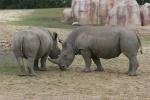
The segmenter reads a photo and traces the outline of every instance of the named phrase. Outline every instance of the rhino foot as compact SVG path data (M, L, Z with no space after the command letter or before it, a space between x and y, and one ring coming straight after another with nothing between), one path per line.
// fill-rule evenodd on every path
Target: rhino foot
M38 67L34 67L35 72L36 71L40 71L40 68Z
M137 67L129 67L128 74L130 76L137 76L137 72L136 74Z
M138 75L134 72L130 72L129 71L128 76L136 76Z
M103 69L96 68L94 71L104 72L103 71L105 70Z
M29 76L36 76L36 74L34 73L30 73Z
M46 67L42 67L41 66L40 71L47 71L47 68Z
M86 68L81 71L83 72L87 72L85 73L91 72L91 69L90 68Z
M25 73L19 73L18 76L27 76L27 74Z

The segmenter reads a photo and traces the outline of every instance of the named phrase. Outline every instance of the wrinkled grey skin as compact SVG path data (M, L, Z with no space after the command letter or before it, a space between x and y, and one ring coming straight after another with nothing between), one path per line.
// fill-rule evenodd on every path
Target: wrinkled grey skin
M49 59L50 61L59 65L62 70L66 69L69 65L73 62L75 55L79 54L82 55L83 58L85 62L85 69L82 71L86 72L90 72L91 71L90 67L91 65L91 61L92 59L97 66L96 72L97 71L102 71L104 70L101 64L100 59L100 58L109 59L117 57L122 53L129 59L129 66L128 75L132 75L130 76L136 75L136 71L139 65L137 59L137 53L140 46L141 48L141 43L139 38L136 34L136 33L126 28L117 27L113 26L101 27L95 27L85 26L87 27L82 27L77 29L72 32L64 42L62 45L62 49L63 48L60 56L56 59Z
M22 76L26 75L25 70L25 68L23 62L23 58L26 58L28 62L28 65L29 75L35 75L34 69L35 70L43 70L43 71L47 70L46 65L46 60L49 55L52 59L54 59L58 58L59 53L60 55L60 50L57 45L57 33L50 33L47 29L41 28L37 28L33 27L26 30L20 32L16 34L13 40L13 51L16 57L19 67L19 75ZM41 60L41 68L39 69L38 63L40 58Z

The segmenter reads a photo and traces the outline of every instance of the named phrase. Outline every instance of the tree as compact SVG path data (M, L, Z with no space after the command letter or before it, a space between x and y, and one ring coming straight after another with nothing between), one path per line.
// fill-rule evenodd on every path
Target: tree
M13 8L11 9L24 9L39 8L52 8L56 7L54 8L58 7L56 8L63 7L67 7L71 5L71 0L1 0L0 4L0 8L3 9L9 8L9 9Z
M141 5L145 3L150 3L150 0L137 0L137 2Z

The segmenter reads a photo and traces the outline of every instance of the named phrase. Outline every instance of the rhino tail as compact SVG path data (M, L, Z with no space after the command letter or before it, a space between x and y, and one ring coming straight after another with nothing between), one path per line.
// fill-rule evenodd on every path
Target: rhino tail
M24 38L23 36L21 40L20 38L20 53L23 58L24 55L24 48L23 50L24 42Z
M140 39L138 35L139 34L136 34L140 47L140 53L143 54L142 44Z

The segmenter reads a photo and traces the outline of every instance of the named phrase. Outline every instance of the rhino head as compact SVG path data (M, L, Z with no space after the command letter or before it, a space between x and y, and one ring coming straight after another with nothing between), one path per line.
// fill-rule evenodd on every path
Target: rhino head
M54 32L54 34L53 32L51 36L53 40L53 43L51 51L49 55L49 56L51 59L55 59L58 58L59 54L60 56L61 51L59 47L58 46L57 37L58 39L58 34Z
M64 70L69 67L72 63L75 57L75 55L71 46L69 43L63 43L62 46L62 50L60 55L57 59L53 59L49 58L49 61L54 62L52 63L58 64L60 69L63 70Z

